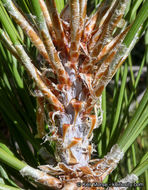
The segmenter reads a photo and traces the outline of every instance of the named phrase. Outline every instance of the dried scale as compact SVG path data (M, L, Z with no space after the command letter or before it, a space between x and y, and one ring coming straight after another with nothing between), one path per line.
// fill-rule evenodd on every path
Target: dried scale
M123 0L105 1L99 5L95 14L89 17L86 15L87 5L87 0L69 0L69 2L62 11L60 15L58 14L54 0L46 0L46 5L44 0L39 0L41 10L43 14L37 18L37 23L38 31L34 28L23 14L11 0L4 1L7 10L14 20L23 30L35 46L46 63L46 68L43 73L41 68L36 68L31 59L21 44L12 44L7 40L7 47L16 58L24 65L30 76L35 82L37 88L40 92L37 98L37 122L38 132L37 137L56 142L56 150L55 155L58 165L54 167L50 165L39 166L39 170L26 166L20 171L23 176L30 176L38 182L57 189L70 190L81 189L96 189L99 187L86 188L88 187L78 187L76 183L81 182L101 183L116 167L119 162L123 157L123 153L117 144L113 146L110 152L102 159L91 160L91 155L94 149L91 142L93 135L93 130L98 127L102 123L101 95L103 90L112 78L127 56L128 48L122 43L131 26L119 28L128 0ZM138 179L134 174L121 181L128 182L133 182ZM46 134L44 127L45 123L45 117L49 127L50 135ZM3 41L8 37L3 32ZM49 70L53 74L47 75ZM44 115L48 112L48 117ZM110 186L109 190L114 189ZM118 189L124 189L119 187Z

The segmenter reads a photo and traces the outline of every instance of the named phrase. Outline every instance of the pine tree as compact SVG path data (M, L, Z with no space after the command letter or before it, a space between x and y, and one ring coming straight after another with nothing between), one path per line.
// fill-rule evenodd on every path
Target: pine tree
M87 14L87 0L70 0L59 15L54 0L38 0L40 1L31 0L30 2L36 18L29 20L16 3L10 0L1 0L6 9L13 19L29 38L40 54L39 61L30 59L31 57L16 35L15 37L6 29L7 33L1 30L1 36L7 47L19 62L23 64L29 75L36 85L37 115L37 127L38 133L36 137L55 143L55 150L56 166L50 165L43 165L39 166L40 170L34 169L27 165L20 171L23 176L30 176L40 183L56 189L70 190L79 189L96 189L99 187L86 187L86 185L101 183L117 166L119 162L123 157L124 153L118 144L115 144L107 155L102 159L90 159L94 149L92 142L93 134L93 130L101 125L103 112L102 107L102 93L104 89L113 77L119 68L123 63L131 50L132 46L126 47L124 40L132 25L127 25L123 17L129 0L119 0L110 1L106 0L99 4L95 13L88 17ZM119 182L135 182L137 179L137 175L131 174ZM48 125L49 133L45 131L45 124ZM78 187L81 183L85 187ZM131 44L135 42L136 38L134 38ZM113 187L108 187L109 190L113 189ZM119 190L124 188L118 188Z

